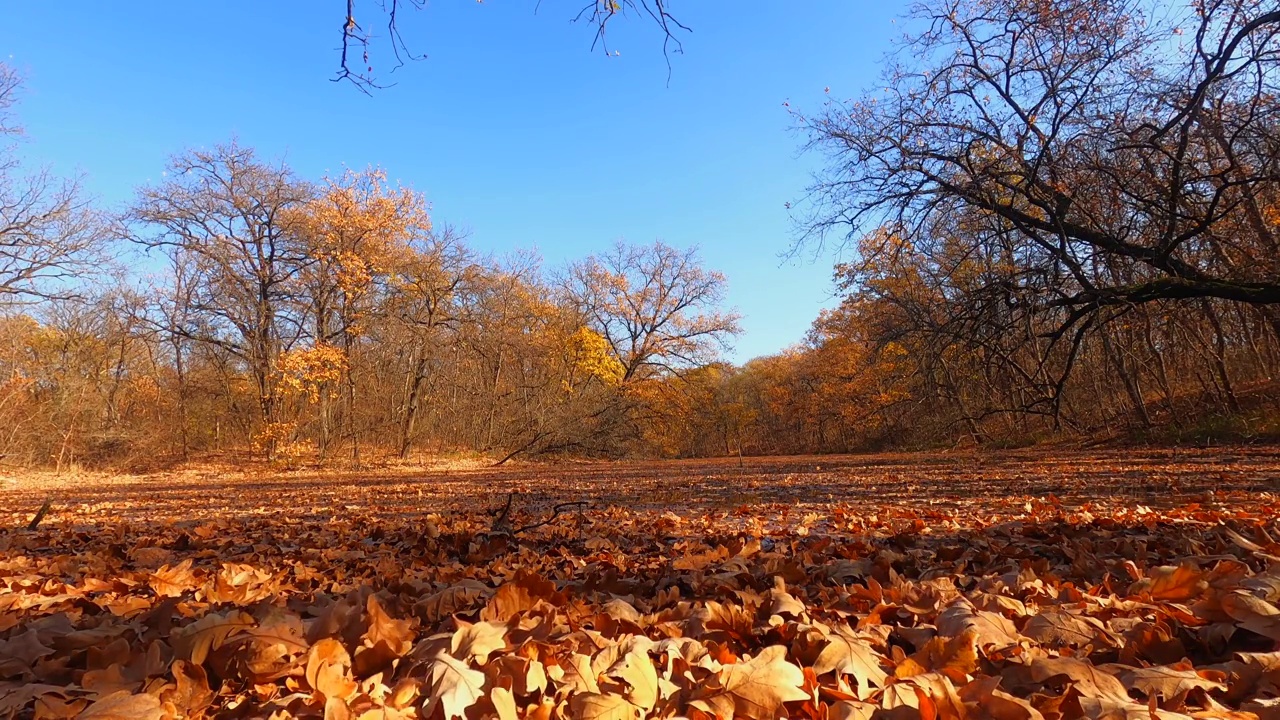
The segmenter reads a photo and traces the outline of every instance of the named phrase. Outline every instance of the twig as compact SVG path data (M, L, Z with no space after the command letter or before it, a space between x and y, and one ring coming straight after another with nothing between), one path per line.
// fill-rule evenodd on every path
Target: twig
M51 508L52 500L52 496L46 498L44 502L30 522L27 527L27 530L31 531L35 530Z
M510 522L510 512L517 493L513 491L508 494L505 504L501 509L496 511L495 518L491 526L490 534L501 534L513 536L550 524L567 509L577 507L589 506L589 501L575 501L560 503L552 507L552 514L541 521L513 529Z
M589 505L589 501L572 501L558 504L554 506L552 515L542 521L528 525L512 531L511 534L514 535L530 530L550 524L557 517L567 508L574 507L580 507Z
M491 526L491 532L497 532L502 531L504 525L509 525L508 516L510 510L516 493L514 491L509 493L504 507L497 514Z

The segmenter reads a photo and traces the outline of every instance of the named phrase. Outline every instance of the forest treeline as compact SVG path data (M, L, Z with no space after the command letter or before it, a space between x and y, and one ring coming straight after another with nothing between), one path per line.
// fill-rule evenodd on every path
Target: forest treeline
M72 182L23 165L13 143L0 160L0 450L8 463L146 465L220 452L250 451L282 463L343 462L466 451L501 459L522 455L679 456L829 452L1122 436L1157 441L1280 436L1280 160L1279 13L1253 0L1217 0L1184 6L1119 0L933 0L916 7L909 34L886 66L884 88L794 117L826 164L797 210L800 253L829 243L845 249L833 275L840 303L813 321L804 343L736 367L723 359L740 321L724 304L727 280L691 251L653 244L619 245L562 267L546 267L531 253L496 258L478 251L455 229L433 223L424 197L373 169L307 179L237 143L177 153L160 182L139 189L125 208L99 208ZM0 127L16 144L17 73L0 65Z

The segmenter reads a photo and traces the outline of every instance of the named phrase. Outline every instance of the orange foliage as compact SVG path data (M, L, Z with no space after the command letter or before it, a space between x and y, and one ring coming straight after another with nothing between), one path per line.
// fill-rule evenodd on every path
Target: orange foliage
M339 285L347 292L358 292L374 274L387 272L402 255L410 240L431 228L426 204L421 195L408 188L388 187L385 170L370 169L363 172L347 171L338 179L327 179L325 188L318 198L308 203L295 219L302 232L312 239L315 255L339 267Z
M281 355L276 362L283 385L291 393L304 395L312 402L316 402L323 392L335 397L337 384L348 370L347 359L341 349L330 345L321 343L314 347L295 349Z

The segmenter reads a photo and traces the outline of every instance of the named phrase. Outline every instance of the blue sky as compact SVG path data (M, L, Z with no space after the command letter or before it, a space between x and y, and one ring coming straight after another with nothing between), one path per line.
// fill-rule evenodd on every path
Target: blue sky
M639 17L622 18L609 32L613 58L590 52L591 28L569 22L580 3L544 0L535 15L535 0L438 0L404 17L404 36L428 58L380 76L397 84L367 97L350 85L334 83L342 2L236 0L198 3L151 0L125 3L12 3L0 28L0 54L24 74L27 86L17 113L30 138L25 152L62 173L83 172L90 192L110 206L128 201L137 185L158 179L168 156L188 146L210 145L233 137L271 157L283 157L305 178L373 164L428 196L435 219L469 229L473 247L493 253L536 247L550 267L607 247L617 240L700 246L706 264L729 277L729 303L745 316L734 360L772 353L799 340L821 307L831 304L830 260L781 263L792 236L786 201L798 199L820 158L802 155L783 101L801 109L819 107L825 90L849 96L875 82L879 60L898 31L890 19L903 9L898 1L836 0L727 3L692 0L674 3L673 12L694 31L683 36L685 53L673 56L669 83L658 30ZM376 70L394 64L385 47L374 46Z

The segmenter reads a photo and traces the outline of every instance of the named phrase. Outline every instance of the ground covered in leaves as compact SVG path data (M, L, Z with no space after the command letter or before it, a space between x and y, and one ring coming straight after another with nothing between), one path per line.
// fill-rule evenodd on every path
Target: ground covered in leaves
M0 718L668 718L918 718L1018 720L1045 718L1280 718L1280 450L1224 452L892 456L550 466L421 474L367 472L336 475L191 473L103 479L0 479ZM51 508L35 530L24 529L47 496Z

